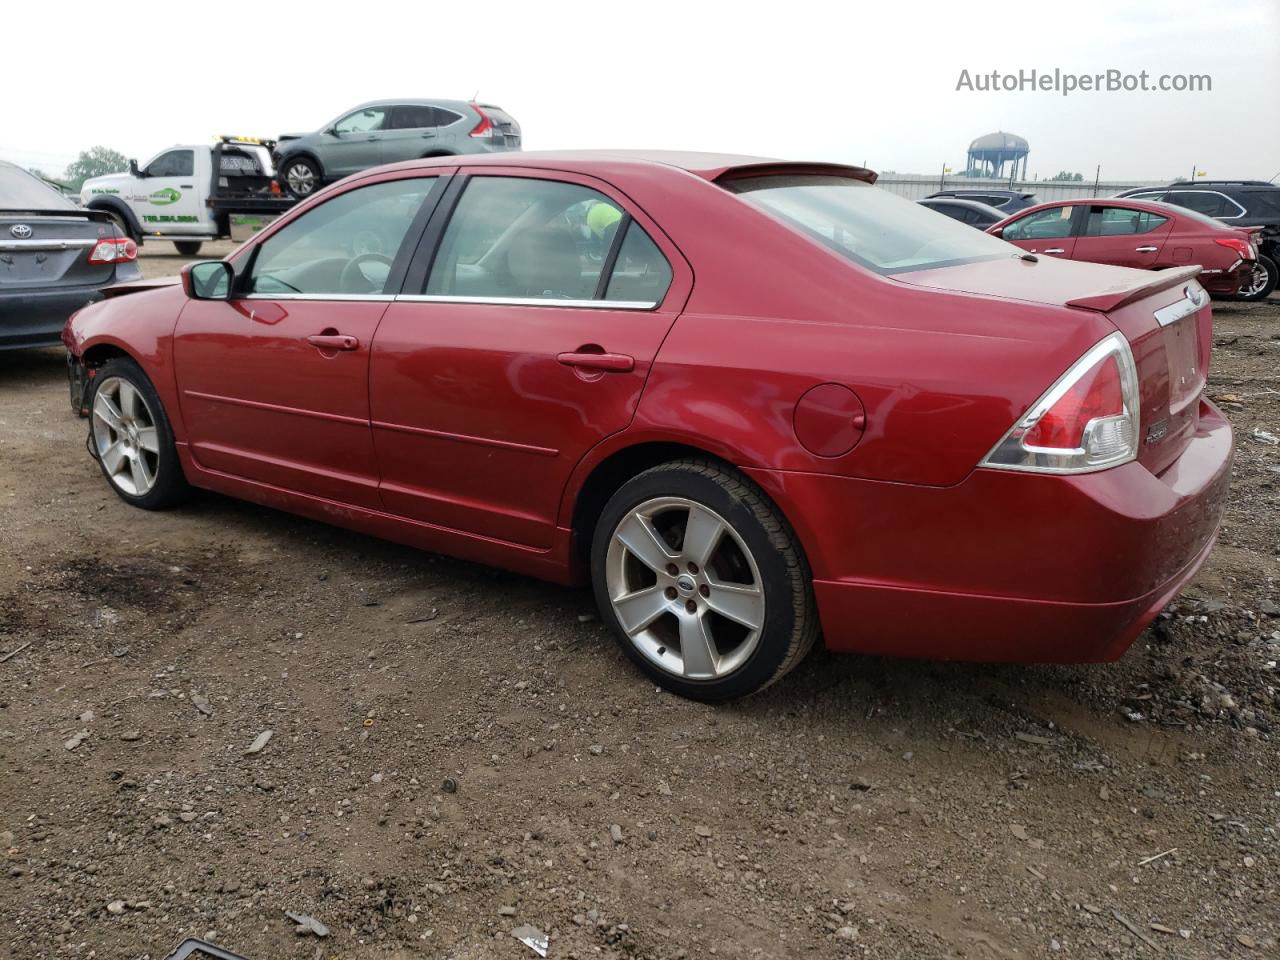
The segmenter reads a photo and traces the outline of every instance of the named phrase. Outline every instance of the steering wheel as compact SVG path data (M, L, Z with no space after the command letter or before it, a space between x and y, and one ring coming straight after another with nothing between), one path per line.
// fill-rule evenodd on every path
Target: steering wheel
M380 292L392 265L392 259L380 253L361 253L354 257L344 266L339 279L339 287L345 293L371 293ZM388 270L380 276L372 275L363 268L366 263L379 263L385 265Z

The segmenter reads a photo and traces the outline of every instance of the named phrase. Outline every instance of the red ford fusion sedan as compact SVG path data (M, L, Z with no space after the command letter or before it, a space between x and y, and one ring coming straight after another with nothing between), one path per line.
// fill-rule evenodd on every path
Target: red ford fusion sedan
M1190 209L1159 202L1112 198L1063 201L1030 207L988 228L988 232L1030 252L1058 258L1153 270L1199 265L1198 281L1213 296L1233 296L1253 275L1258 256L1253 231L1234 228Z
M677 153L524 154L419 161L371 170L317 193L227 258L189 265L178 284L116 297L79 311L66 327L75 408L89 416L90 449L111 487L128 503L151 510L200 487L411 544L565 583L592 582L602 615L628 656L655 681L684 696L713 701L750 693L783 676L821 635L832 650L977 660L1096 661L1116 658L1202 564L1218 530L1233 452L1229 425L1203 394L1212 336L1208 299L1192 268L1158 273L1041 258L874 187L875 173L856 167Z

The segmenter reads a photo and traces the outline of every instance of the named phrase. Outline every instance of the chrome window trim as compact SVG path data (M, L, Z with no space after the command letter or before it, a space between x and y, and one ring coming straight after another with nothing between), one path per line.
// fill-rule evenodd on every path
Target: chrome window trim
M328 293L287 293L279 295L255 292L246 294L237 299L261 300L322 301L357 301L388 302L396 299L395 295L385 294L350 294Z
M105 237L90 239L71 239L67 240L47 239L11 240L0 241L0 251L18 252L36 250L63 250L77 248L86 248L96 245L100 240L123 239L116 237Z
M1184 288L1185 292L1183 298L1154 312L1154 316L1159 326L1166 327L1196 312L1208 303L1209 297L1198 282L1192 281Z
M473 297L419 294L402 294L393 298L397 301L410 302L505 305L518 306L585 308L592 309L653 310L660 305L655 302L538 298Z

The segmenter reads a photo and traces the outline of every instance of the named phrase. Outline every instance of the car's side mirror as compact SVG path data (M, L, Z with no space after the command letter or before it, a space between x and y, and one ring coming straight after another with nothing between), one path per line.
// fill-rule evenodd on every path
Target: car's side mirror
M335 127L331 127L325 131L325 133L336 138L341 138L341 132Z
M184 291L188 298L196 300L230 300L234 276L231 265L227 262L219 260L201 261L189 264L182 269L181 278Z
M132 176L136 177L140 177L144 175L139 168L136 159L129 159L129 171Z
M992 236L998 237L1002 237L1004 229L1004 226L994 226L988 229L988 231Z

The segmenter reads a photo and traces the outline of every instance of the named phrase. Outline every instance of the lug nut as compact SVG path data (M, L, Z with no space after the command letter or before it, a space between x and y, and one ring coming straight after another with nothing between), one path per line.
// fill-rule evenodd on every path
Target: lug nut
M697 605L695 601L689 600L686 604L686 610L690 613L695 613L697 609Z
M699 587L700 594L704 597L709 597L710 593L709 587L705 583Z
M688 569L690 573L696 575L699 571L698 565L691 561L688 565Z
M677 590L673 587L668 587L664 592L666 597L671 600L676 599L677 595Z
M669 563L666 569L668 574L675 577L678 573L678 567L673 563Z

